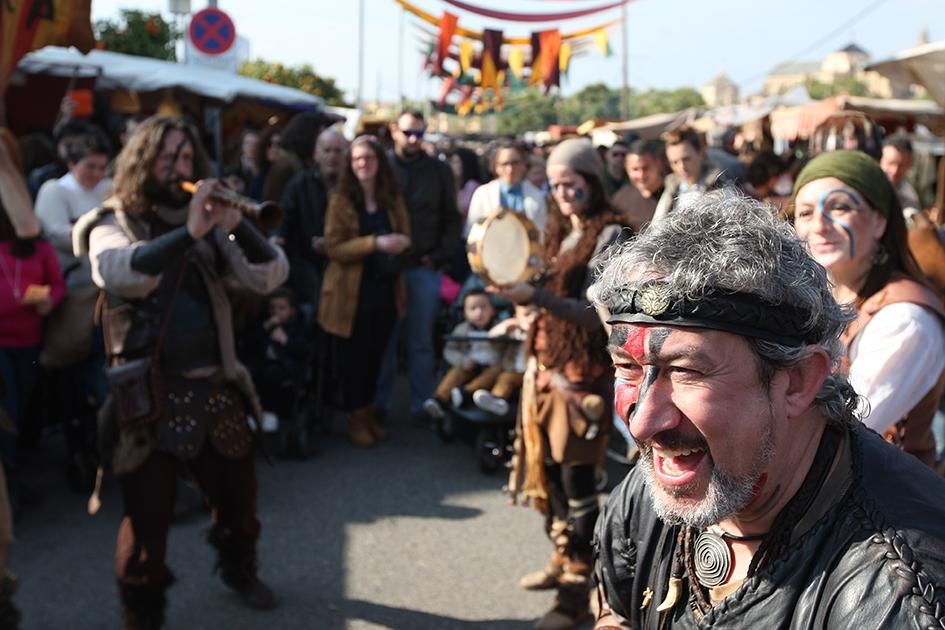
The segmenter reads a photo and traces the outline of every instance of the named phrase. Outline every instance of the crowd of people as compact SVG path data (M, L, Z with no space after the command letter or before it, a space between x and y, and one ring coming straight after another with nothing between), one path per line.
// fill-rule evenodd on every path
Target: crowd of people
M514 421L515 441L508 486L511 499L540 510L551 551L545 568L522 576L521 588L556 592L550 609L535 627L547 630L574 628L588 618L596 591L599 628L686 628L710 617L719 628L790 619L789 627L847 627L848 615L879 615L887 628L919 618L945 623L934 585L943 584L941 482L931 472L940 460L932 425L945 391L945 309L941 291L909 244L907 216L923 209L907 177L913 148L903 135L879 140L857 128L840 146L828 130L813 151L778 155L769 147L708 147L702 135L684 126L655 139L625 138L603 148L574 137L543 148L514 140L429 139L422 112L406 111L381 132L348 139L320 113L299 113L285 125L242 131L229 164L210 164L197 129L181 118L129 118L115 139L89 123L70 122L56 132L56 154L45 164L27 140L0 133L0 335L2 507L18 515L37 495L21 471L25 453L52 423L64 427L72 486L97 497L104 471L116 475L125 507L115 553L123 629L161 628L173 574L164 561L179 471L189 469L213 513L209 542L217 549L222 580L254 608L271 608L277 597L258 575L254 433L315 421L330 429L330 409L344 414L349 442L365 449L391 438L391 394L401 362L406 368L411 419L428 427L469 406ZM543 265L535 277L497 284L471 269L466 256L475 228L500 209L523 217L534 229ZM597 480L614 426L632 435L639 463L600 512ZM232 192L282 208L280 224L266 230L226 201ZM0 510L0 569L5 568L13 517ZM0 620L14 617L9 573L0 587ZM908 455L898 455L868 428ZM889 566L894 554L908 571Z

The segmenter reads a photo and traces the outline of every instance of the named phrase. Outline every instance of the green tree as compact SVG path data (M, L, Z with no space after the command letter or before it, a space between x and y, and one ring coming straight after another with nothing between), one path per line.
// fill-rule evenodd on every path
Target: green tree
M180 34L176 26L171 22L166 21L157 13L145 13L141 11L124 9L118 20L98 20L94 28L100 46L109 51L170 61L176 61L176 41Z
M578 125L587 120L595 118L603 118L618 119L620 114L620 92L608 87L603 83L596 83L587 86L580 91L564 99L561 104L561 119L564 124L573 125Z
M638 93L631 90L629 105L631 118L638 118L657 113L681 111L689 107L699 107L704 105L704 101L698 91L690 87L683 87L670 90L661 90L651 89L644 92Z
M259 59L243 63L238 70L239 74L268 82L298 89L320 97L329 105L340 106L352 106L345 100L343 91L336 85L335 79L321 76L315 73L311 65L292 66L288 67L281 64Z
M848 76L836 78L832 83L825 83L812 79L806 82L806 87L811 98L815 100L819 100L840 94L846 94L852 96L869 96L869 91L866 85L854 76Z
M537 89L529 89L517 94L508 96L501 113L497 114L497 132L502 135L519 135L527 131L534 131L546 129L549 125L554 124L558 121L558 98L553 95L547 95Z

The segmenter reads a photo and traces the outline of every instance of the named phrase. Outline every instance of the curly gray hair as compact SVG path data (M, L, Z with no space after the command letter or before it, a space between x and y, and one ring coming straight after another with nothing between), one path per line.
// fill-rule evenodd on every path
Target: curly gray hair
M672 292L694 302L721 291L753 294L768 303L792 305L807 314L802 332L827 352L835 368L844 350L839 337L854 314L851 308L838 305L833 297L825 270L810 255L789 224L778 218L770 207L728 189L708 193L683 205L634 239L612 248L596 261L598 278L591 292L598 306L614 312L627 285L657 280L667 285ZM816 404L830 423L845 424L856 418L857 396L845 378L832 369L816 398ZM775 373L808 357L812 351L809 345L795 347L751 337L745 337L758 360L759 378L766 387Z

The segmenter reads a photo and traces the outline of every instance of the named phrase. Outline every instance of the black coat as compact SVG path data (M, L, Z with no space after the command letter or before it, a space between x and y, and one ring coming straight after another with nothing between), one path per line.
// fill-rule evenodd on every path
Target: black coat
M290 265L289 285L295 292L299 302L316 304L320 293L321 281L328 260L326 256L313 250L311 244L313 236L324 236L325 218L330 190L323 182L317 170L312 168L296 174L287 185L280 202L283 213L283 220L278 230L278 234L284 241L284 249Z
M408 162L402 161L391 152L389 159L400 182L410 219L412 246L408 253L408 267L417 264L423 256L428 256L437 270L445 267L462 245L462 216L459 211L453 173L446 163L424 154L415 160Z
M823 492L830 498L820 518L801 521L784 553L767 561L734 592L716 605L699 623L690 605L690 585L684 576L682 594L663 626L657 608L666 595L678 528L665 525L656 515L640 470L634 469L610 497L598 521L595 542L598 558L595 574L610 607L638 630L665 628L866 629L945 628L945 481L915 458L884 442L879 436L858 424L845 432L850 449L836 471L847 471L841 491ZM646 608L641 609L647 587L653 593ZM830 476L820 489L831 486Z

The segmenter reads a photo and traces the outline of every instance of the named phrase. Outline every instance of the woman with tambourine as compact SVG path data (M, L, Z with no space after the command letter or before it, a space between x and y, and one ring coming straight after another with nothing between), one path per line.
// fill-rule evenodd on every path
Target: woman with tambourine
M585 294L592 282L591 260L629 230L608 203L603 184L603 164L590 143L573 138L558 145L550 155L546 166L552 195L544 237L545 273L539 283L513 282L495 287L494 292L518 304L531 303L542 309L528 341L529 359L524 383L510 487L514 503L519 492L546 516L546 530L555 547L546 569L523 577L519 585L527 589L558 589L554 604L536 628L571 627L587 617L592 561L591 541L598 510L595 482L596 470L603 460L611 423L613 375L606 349L606 331Z

